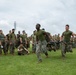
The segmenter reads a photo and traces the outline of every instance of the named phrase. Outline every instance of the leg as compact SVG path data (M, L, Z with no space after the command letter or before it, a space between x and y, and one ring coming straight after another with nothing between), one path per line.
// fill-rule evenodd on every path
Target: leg
M44 41L43 40L41 48L42 52L46 55L47 58L48 56L47 47L47 43L48 42Z
M4 42L2 42L3 48L4 55L6 55L6 43Z
M38 62L42 62L41 53L40 55L41 51L41 47L39 42L37 45L36 43L36 53L38 60Z
M61 50L62 57L65 57L66 50L65 49L65 44L63 42L61 45L62 49Z

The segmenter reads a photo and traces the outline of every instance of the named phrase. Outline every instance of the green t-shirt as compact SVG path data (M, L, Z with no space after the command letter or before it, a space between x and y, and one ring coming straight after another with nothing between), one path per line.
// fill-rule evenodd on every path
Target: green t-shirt
M23 41L27 40L27 38L26 34L25 34L21 36L23 40Z
M62 34L63 38L64 36L64 41L66 42L70 42L70 39L72 35L72 31L64 31Z
M16 40L16 35L13 33L11 33L10 35L11 39L10 37L11 40Z
M44 36L45 31L41 30L40 30L36 32L36 37L38 40L39 41L44 41L45 39L45 34Z

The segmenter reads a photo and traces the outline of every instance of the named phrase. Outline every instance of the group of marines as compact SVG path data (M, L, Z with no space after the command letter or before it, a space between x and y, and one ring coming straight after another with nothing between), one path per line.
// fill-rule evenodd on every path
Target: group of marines
M45 32L47 31L43 28L41 30L41 26L40 24L36 24L36 29L30 37L28 37L27 33L23 30L21 35L20 31L18 31L18 34L15 34L15 29L10 30L8 34L6 35L4 35L2 30L0 30L0 55L4 54L3 53L3 51L6 56L10 51L10 54L14 55L15 51L17 50L18 55L23 55L28 54L31 52L27 49L30 48L30 41L32 41L32 53L36 53L38 60L38 62L42 62L41 52L42 53L44 53L47 58L48 56L48 51L52 51L53 50L55 51L60 49L61 51L62 58L63 57L65 57L66 52L73 52L72 50L73 46L75 49L76 45L76 34L69 30L69 28L70 28L68 24L65 26L65 30L60 37L60 34L56 35L56 34L52 36L49 32Z

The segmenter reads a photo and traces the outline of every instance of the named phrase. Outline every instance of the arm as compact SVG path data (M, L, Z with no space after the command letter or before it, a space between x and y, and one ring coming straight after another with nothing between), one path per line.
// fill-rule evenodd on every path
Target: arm
M63 32L61 38L60 36L60 41L63 41L64 34Z
M20 47L19 45L18 49L18 51L22 51L22 49L19 49Z
M74 33L71 35L76 36L76 34Z
M72 32L73 42L74 40L74 36L76 36L76 34Z
M20 38L20 43L23 43L21 36Z
M62 35L60 38L60 41L64 40L63 39Z
M30 53L29 50L24 47L24 50L28 52L29 53Z

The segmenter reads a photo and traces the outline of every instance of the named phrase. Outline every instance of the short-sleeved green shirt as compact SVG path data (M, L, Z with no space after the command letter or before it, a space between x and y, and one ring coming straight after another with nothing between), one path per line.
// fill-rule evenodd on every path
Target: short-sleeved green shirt
M64 41L66 42L70 42L70 39L72 35L72 31L68 30L69 31L64 31L62 34L63 38L64 36Z
M45 36L44 35L45 31L41 30L40 30L36 32L36 38L38 38L38 41L44 41L45 40Z
M15 40L16 39L16 35L13 33L10 34L11 39L10 37L11 40Z
M27 38L26 34L22 34L22 36L21 36L23 40L23 41L27 40Z

